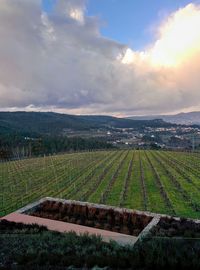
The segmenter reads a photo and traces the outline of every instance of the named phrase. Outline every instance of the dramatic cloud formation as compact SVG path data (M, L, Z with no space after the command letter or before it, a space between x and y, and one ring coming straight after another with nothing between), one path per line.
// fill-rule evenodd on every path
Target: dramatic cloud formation
M39 110L52 109L65 112L80 113L137 114L169 112L192 108L200 108L200 93L199 89L200 81L200 7L193 4L187 6L175 12L159 27L155 43L148 47L142 52L136 52L124 45L104 38L99 31L100 24L98 18L85 16L86 0L58 0L54 10L49 14L42 12L40 0L1 0L0 13L0 109L16 109L25 108L29 110Z

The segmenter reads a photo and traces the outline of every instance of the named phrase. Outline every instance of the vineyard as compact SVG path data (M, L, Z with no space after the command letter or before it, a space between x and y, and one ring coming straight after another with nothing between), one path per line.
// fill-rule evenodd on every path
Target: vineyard
M4 162L0 163L0 217L40 198L48 196L107 204L116 206L186 217L196 218L200 218L200 153L191 153L145 150L120 150L118 151L105 151L87 152L49 156Z

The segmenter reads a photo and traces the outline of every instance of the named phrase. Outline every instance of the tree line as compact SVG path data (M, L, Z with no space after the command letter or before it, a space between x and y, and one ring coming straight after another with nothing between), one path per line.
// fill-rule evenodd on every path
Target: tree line
M36 156L40 156L46 154L54 154L64 152L70 152L88 150L110 149L115 147L110 143L108 143L104 140L100 138L91 138L71 137L71 138L64 136L44 136L32 138L30 137L23 137L16 135L10 136L0 136L0 160L12 159L17 158L22 158Z

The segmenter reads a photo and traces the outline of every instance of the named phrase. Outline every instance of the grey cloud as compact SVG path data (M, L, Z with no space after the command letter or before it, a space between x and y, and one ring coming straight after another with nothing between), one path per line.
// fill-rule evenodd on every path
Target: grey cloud
M185 89L185 85L190 85L188 81L177 80L177 76L181 76L181 72L177 74L168 70L151 70L143 71L141 64L136 62L131 65L126 65L121 62L119 55L124 56L127 46L102 37L99 31L99 23L98 18L85 16L86 1L82 0L60 0L51 15L42 14L39 0L1 0L0 13L0 108L8 108L52 108L56 110L71 111L69 110L94 113L114 113L118 112L130 114L140 112L163 112L194 105L199 95L196 90L196 84L200 81L194 75L194 85L190 91L195 95L195 100ZM79 22L69 14L69 9L78 10L83 14L84 21ZM187 69L180 71L186 76Z

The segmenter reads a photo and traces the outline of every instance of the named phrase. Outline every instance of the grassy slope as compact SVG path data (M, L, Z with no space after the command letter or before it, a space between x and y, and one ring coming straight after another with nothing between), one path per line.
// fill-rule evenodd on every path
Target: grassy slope
M129 177L126 195L123 199L122 206L135 209L143 210L145 209L143 188L145 187L146 197L146 206L148 211L170 214L171 210L167 205L156 181L154 168L159 176L160 181L176 215L196 218L200 218L199 203L200 177L199 154L195 154L155 151L131 151L102 151L60 155L9 162L0 164L0 215L4 215L17 209L33 201L45 196L50 196L96 202L104 202L107 204L119 206L122 193L127 177L128 170L132 157L133 161ZM141 179L141 165L143 170L143 183Z

